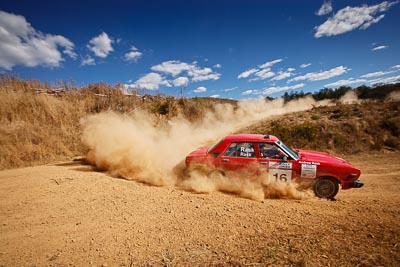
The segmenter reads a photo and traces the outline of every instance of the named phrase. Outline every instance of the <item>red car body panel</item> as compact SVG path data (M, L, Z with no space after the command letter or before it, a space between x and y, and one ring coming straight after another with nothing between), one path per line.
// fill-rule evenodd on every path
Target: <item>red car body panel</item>
M278 181L287 182L293 180L300 182L306 181L310 182L320 177L330 177L336 179L343 189L347 189L360 186L354 185L361 173L359 169L342 159L327 153L305 150L298 150L294 151L284 145L277 137L270 135L248 134L228 135L212 147L201 147L190 153L186 158L186 166L189 170L198 168L210 172L216 170L225 173L244 173L250 176L267 174L268 178ZM278 154L274 155L268 155L271 151Z

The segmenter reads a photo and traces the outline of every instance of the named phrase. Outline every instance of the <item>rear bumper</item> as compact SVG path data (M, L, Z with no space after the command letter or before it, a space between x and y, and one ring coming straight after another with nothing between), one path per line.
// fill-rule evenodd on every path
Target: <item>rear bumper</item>
M353 181L350 185L350 188L360 188L364 186L364 183L362 181L358 180L355 180L357 181Z

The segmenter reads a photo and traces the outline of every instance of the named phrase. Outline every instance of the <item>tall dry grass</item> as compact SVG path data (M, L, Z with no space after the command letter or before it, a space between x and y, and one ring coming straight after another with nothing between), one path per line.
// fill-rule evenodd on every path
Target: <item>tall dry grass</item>
M86 152L81 140L81 131L80 120L88 115L110 110L120 113L128 114L137 109L148 111L154 116L150 118L154 125L175 116L181 115L191 121L195 121L203 116L207 109L212 109L215 104L224 100L212 99L195 99L176 98L171 96L155 95L150 95L143 91L133 90L127 93L120 84L110 85L101 82L78 88L72 84L62 83L52 86L46 83L35 80L24 80L20 78L6 75L2 75L0 81L0 169L4 169L27 166L61 160L75 156L82 155ZM234 104L236 101L227 101Z

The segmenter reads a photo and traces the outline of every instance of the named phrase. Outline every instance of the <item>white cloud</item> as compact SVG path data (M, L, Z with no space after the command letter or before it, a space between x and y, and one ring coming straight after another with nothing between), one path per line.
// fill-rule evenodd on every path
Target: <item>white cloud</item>
M168 61L162 62L163 63L151 67L151 70L169 74L169 75L176 76L185 71L187 71L191 69L193 65L194 64L190 64L183 62L182 62L175 60L170 60L172 61Z
M244 91L240 94L243 95L249 95L254 93L258 90L250 90L252 89Z
M304 75L295 77L292 79L288 80L288 82L299 81L303 80L314 81L324 80L337 76L341 75L349 71L350 71L350 69L346 67L342 66L338 66L327 71L323 71L316 73L317 72L308 73Z
M324 85L326 87L333 87L348 86L354 84L364 83L369 82L365 79L358 79L351 78L347 79L341 80L335 82Z
M85 56L87 57L81 59L81 64L82 66L89 65L96 65L95 60L89 55Z
M172 61L167 61L150 68L154 71L165 73L174 77L184 72L187 72L187 75L192 78L190 79L194 82L209 80L218 80L222 74L215 72L210 68L206 67L207 68L200 68L197 64L197 62L188 63L175 60L170 60Z
M377 71L379 72L376 72L365 74L359 77L366 78L370 78L383 76L389 74L396 72L397 71L385 71L387 72L381 71Z
M266 63L260 65L256 68L249 69L243 72L237 76L238 79L245 78L247 78L253 75L254 77L249 80L250 82L253 81L262 80L275 76L275 72L272 71L271 68L274 65L284 60L282 59L276 59L276 60L265 62Z
M400 75L396 75L398 76L395 76L384 78L377 79L369 81L372 84L385 84L396 83L400 82Z
M400 2L399 1L393 2L385 1L379 4L370 6L366 5L361 6L357 7L352 7L348 6L340 10L334 15L327 20L322 24L314 29L316 30L314 37L319 38L325 36L332 36L342 34L356 29L360 29L364 30L373 24L378 22L384 18L385 14L378 15L378 14L386 12L390 7Z
M194 91L196 93L200 93L205 92L208 90L206 88L201 86L201 87L196 88Z
M312 64L310 63L303 63L305 64L301 64L300 67L301 68L306 68L310 66Z
M265 63L259 66L262 69L269 68L273 66L275 64L283 61L283 59L278 59L268 62Z
M62 52L73 59L77 59L77 55L74 51L74 44L66 38L60 35L45 34L36 30L26 21L25 17L6 12L0 11L0 67L9 70L18 65L33 67L40 65L51 67L59 67L61 62L65 60L62 55Z
M271 71L271 69L267 68L265 68L255 73L254 75L258 77L256 77L251 79L248 81L252 81L263 80L272 77L275 75L275 72Z
M111 52L114 50L112 46L113 40L109 38L109 37L106 32L102 32L99 36L92 38L87 46L87 48L93 52L97 57L106 58L109 54Z
M142 57L143 53L138 51L138 49L136 47L132 46L131 49L132 50L124 55L124 60L130 62L134 61L135 62Z
M261 93L264 95L268 95L279 92L284 91L291 90L295 90L303 87L306 85L303 83L301 83L296 85L290 86L283 86L271 87L264 89Z
M232 91L238 88L236 85L235 87L229 88L224 89L225 93L226 92Z
M320 8L316 13L316 15L321 16L328 14L331 12L332 12L332 5L331 1L324 1L324 2Z
M192 76L192 81L196 82L200 81L211 80L217 80L219 79L221 74L217 73L213 73L213 72L211 68L204 68L202 69L197 66L198 65L193 65L191 69L188 72L188 74L191 78Z
M258 69L254 68L247 70L243 72L237 76L238 79L245 78L247 78L252 74L258 71Z
M390 68L400 68L400 65L395 65Z
M159 89L160 84L161 85L164 85L170 87L171 87L171 84L159 74L157 73L152 72L145 75L135 82L135 86L142 88L142 89L155 90Z
M209 80L218 80L220 78L221 74L217 73L211 73L213 74L203 75L196 75L192 77L192 81L195 82Z
M270 80L273 81L277 81L285 79L290 77L294 74L292 72L296 69L290 68L288 68L287 71L279 71L277 76L274 77Z
M388 48L388 46L378 46L371 49L373 51L380 50Z
M214 94L216 95L212 95L209 97L214 98L219 98L221 96L218 94Z
M221 64L217 64L212 67L216 68L221 68L223 66Z
M172 81L174 82L172 82L175 87L186 86L188 85L189 81L190 80L186 77L179 77L176 79Z

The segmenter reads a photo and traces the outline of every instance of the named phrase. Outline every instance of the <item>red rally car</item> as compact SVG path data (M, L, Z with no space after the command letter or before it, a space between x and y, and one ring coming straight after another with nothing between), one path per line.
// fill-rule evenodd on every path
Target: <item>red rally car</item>
M210 147L202 147L190 153L186 158L185 162L188 170L199 169L205 170L210 174L219 172L224 175L243 173L252 176L263 176L267 178L262 182L267 185L270 181L281 182L286 182L295 181L302 184L307 184L313 188L315 195L321 198L333 199L338 192L340 183L342 189L359 188L365 185L358 179L361 173L359 169L342 159L326 153L306 150L292 150L283 143L276 137L272 135L250 134L238 134L226 136L214 145Z

